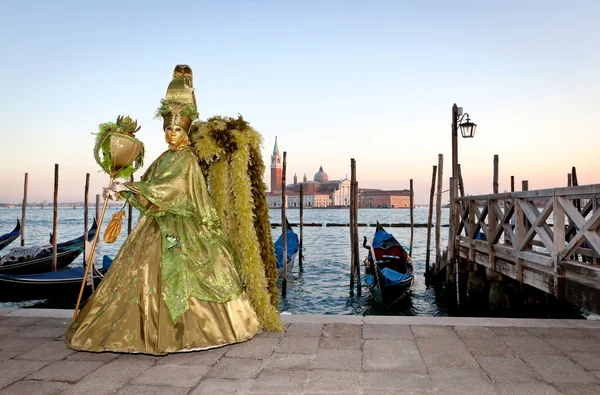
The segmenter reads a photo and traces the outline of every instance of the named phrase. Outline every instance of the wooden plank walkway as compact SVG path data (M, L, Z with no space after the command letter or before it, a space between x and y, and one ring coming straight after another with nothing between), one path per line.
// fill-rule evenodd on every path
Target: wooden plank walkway
M529 285L588 310L600 313L600 184L571 187L457 198L456 239L457 254L466 261L467 269L473 263L484 266L492 271Z

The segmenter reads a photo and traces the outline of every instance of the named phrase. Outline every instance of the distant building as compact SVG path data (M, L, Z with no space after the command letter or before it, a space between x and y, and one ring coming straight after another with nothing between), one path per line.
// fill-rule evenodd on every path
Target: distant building
M350 207L350 181L347 177L337 180L330 180L322 165L315 174L312 181L308 181L305 173L302 182L298 182L297 175L293 176L293 184L286 185L286 207L300 207L300 186L303 186L303 203L304 207L322 208L327 207ZM410 204L410 190L402 190L386 191L375 189L359 189L359 207L371 207L408 208ZM271 160L271 191L267 193L267 203L270 208L282 207L282 196L281 192L282 178L282 163L276 138Z
M390 190L368 189L359 189L359 208L410 208L410 190L406 189L402 190Z

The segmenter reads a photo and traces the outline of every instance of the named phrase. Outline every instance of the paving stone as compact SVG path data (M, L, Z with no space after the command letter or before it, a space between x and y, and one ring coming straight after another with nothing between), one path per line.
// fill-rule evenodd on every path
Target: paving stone
M579 352L570 352L565 354L576 363L582 367L587 370L592 371L600 370L600 353L596 352L583 352L577 351Z
M27 327L17 331L10 336L23 337L27 338L31 337L40 338L45 338L56 339L64 335L65 331L65 328L49 327L34 325L36 326Z
M228 357L237 358L267 359L272 355L280 340L276 338L254 338L246 342L232 345L230 349L224 354Z
M55 382L31 380L23 380L14 383L0 391L0 395L22 395L26 394L43 395L52 395L59 394L70 386L68 383Z
M118 358L120 354L116 353L108 352L76 352L67 357L66 361L96 361L108 363Z
M12 359L17 356L22 354L22 352L14 351L0 351L0 362Z
M555 338L548 338L544 340L553 347L558 350L565 352L576 352L574 351L593 352L600 353L600 342L592 339L586 338L559 339Z
M560 392L565 395L596 395L600 394L600 385L596 384L558 384L555 385Z
M357 338L362 338L362 326L360 325L345 323L332 323L330 324L325 324L322 332L322 336L327 337L334 337Z
M130 381L152 366L156 362L148 360L127 360L117 359L100 367L92 374L88 375L78 382L67 389L62 395L71 395L92 394L96 395L111 394L118 390Z
M541 382L531 382L529 383L496 383L495 385L500 395L560 395L561 393L551 386L545 383Z
M365 340L363 350L363 371L375 371L396 370L404 372L422 373L426 373L426 367L414 341L375 340Z
M42 368L48 364L48 362L38 361L9 360L0 363L0 389L10 384L23 378L37 370Z
M476 358L482 369L486 371L488 375L493 382L515 383L520 382L535 382L540 380L538 375L532 370L520 359L513 357L508 357L480 356Z
M245 359L237 358L230 358L224 357L215 364L208 372L205 376L209 377L227 379L238 379L255 378L261 370L263 364L262 360Z
M457 340L449 339L438 340L428 339L417 339L417 345L421 355L427 366L443 367L450 368L450 367L467 369L472 368L478 368L479 366L464 344L457 338Z
M210 370L210 367L198 365L199 366L167 365L163 364L152 366L130 382L134 385L167 386L184 387L188 388L195 387L203 376Z
M314 359L316 354L301 354L279 353L274 353L269 359L265 360L263 368L268 369L299 370L310 370Z
M68 318L47 318L40 322L38 325L46 327L51 327L62 328L66 333L66 331L71 324L72 322L72 318L70 317Z
M308 380L304 389L304 392L313 393L348 392L355 391L358 387L360 389L362 372L356 372L315 369L309 372Z
M41 322L47 320L47 318L41 317L7 317L7 319L2 321L2 326L11 327L25 327L32 326Z
M543 380L549 383L593 383L597 382L596 378L566 357L561 355L532 355L522 355L526 363L531 367L541 376Z
M65 359L72 354L76 352L68 348L64 342L60 341L48 341L29 351L15 358L16 359L30 360L41 361L57 361Z
M458 339L457 335L454 331L452 327L448 326L438 326L416 325L411 325L410 327L415 338L418 339Z
M334 337L320 337L318 343L318 348L323 349L328 349L351 350L362 350L362 339L358 338Z
M272 332L264 331L260 333L256 335L255 334L255 338L281 338L285 336L285 331L283 332Z
M280 340L278 345L275 351L285 353L297 353L316 354L318 347L319 337L308 337L294 336L292 337L285 337Z
M14 332L19 330L19 327L13 326L14 327L9 326L0 326L0 337L2 337L10 334ZM1 322L0 324L1 325Z
M207 378L203 378L197 388L190 392L188 395L205 395L209 394L214 395L220 395L233 394L238 395L247 393L254 381L250 379L241 379L233 380L229 379Z
M132 385L126 385L118 390L115 394L130 395L186 395L190 388L184 387L162 386L154 386Z
M272 393L301 393L304 389L308 376L308 371L290 371L274 369L266 369L261 372L253 383L250 389L250 393L257 393L261 394Z
M600 328L580 328L579 331L590 337L597 339L600 339Z
M0 339L0 350L5 351L9 351L26 352L31 350L39 346L44 343L48 342L50 340L43 338L4 338Z
M161 358L156 362L160 364L189 365L198 365L211 366L218 362L217 361L223 357L225 353L229 350L230 346L221 347L198 352L173 353Z
M343 370L360 371L362 367L362 352L357 350L339 350L319 349L315 357L312 365L313 369L325 369L335 371Z
M105 362L83 361L57 361L33 373L27 377L28 379L50 381L57 381L74 383L80 380L85 376L103 366Z
M488 339L495 339L496 337L494 333L489 329L484 327L466 326L457 326L453 328L455 332L462 339L479 339L483 338Z
M465 345L471 354L475 356L488 356L509 357L514 355L509 348L505 344L499 340L495 338L488 338L482 337L480 338L467 338L462 340Z
M532 333L528 329L520 327L486 327L491 331L497 336L532 336Z
M126 361L147 361L152 363L153 364L160 360L161 359L165 357L163 356L158 356L140 353L119 353L118 355L118 359Z
M385 371L379 372L375 371L373 372L367 372L363 373L363 382L362 386L366 393L371 394L371 391L384 390L388 393L396 393L400 389L411 391L433 391L433 385L429 375L422 373L410 373L402 371Z
M363 338L368 340L375 339L402 340L413 340L414 338L413 334L408 325L395 325L383 324L379 325L373 324L364 324L363 327Z
M303 336L320 337L322 333L323 329L323 324L307 323L292 323L286 328L285 336Z
M444 368L429 368L429 374L436 393L447 395L455 395L475 394L480 395L497 394L496 389L483 370L479 369L466 369Z
M543 340L532 336L500 336L500 340L504 342L510 349L518 355L531 354L556 355L561 354L561 352L551 346Z
M597 378L599 379L599 383L600 381L600 371L592 371L594 372L589 372L591 373Z
M585 338L591 338L583 329L573 328L529 328L528 330L534 335L538 337L545 338L560 338L564 339Z

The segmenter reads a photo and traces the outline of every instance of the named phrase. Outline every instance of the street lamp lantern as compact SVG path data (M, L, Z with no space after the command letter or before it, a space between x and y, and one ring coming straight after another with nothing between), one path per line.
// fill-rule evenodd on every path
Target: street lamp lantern
M459 125L461 132L463 138L470 138L474 137L477 125L475 123L471 122L468 116L468 114L464 114L467 116L467 120Z

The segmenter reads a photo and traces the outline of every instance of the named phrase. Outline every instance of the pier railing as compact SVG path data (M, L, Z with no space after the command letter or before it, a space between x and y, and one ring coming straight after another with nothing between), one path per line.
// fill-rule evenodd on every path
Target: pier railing
M491 270L552 294L561 299L567 299L579 306L596 311L600 309L600 184L580 186L456 198L455 215L456 255L466 260L467 268L471 268L474 262Z

